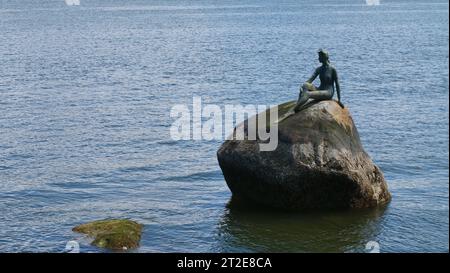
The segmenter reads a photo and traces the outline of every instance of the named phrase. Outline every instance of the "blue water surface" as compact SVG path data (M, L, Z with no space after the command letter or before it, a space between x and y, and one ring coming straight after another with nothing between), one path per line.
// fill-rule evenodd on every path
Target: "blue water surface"
M0 0L0 252L63 252L68 241L78 240L82 252L100 252L105 251L89 245L88 239L71 231L72 226L92 220L121 217L133 219L145 224L139 252L364 252L367 241L377 241L382 252L440 252L449 250L449 57L449 1L382 1L380 6L367 6L363 0L298 1L238 0L212 1L81 0L81 6L67 6L63 0ZM216 160L216 152L222 141L172 141L169 132L171 124L170 110L176 103L191 106L193 96L200 96L207 104L276 104L297 98L298 85L307 79L318 64L315 50L325 46L340 75L343 101L350 109L366 150L383 171L394 199L386 208L360 211L289 213L252 209L234 209L227 205L231 196Z

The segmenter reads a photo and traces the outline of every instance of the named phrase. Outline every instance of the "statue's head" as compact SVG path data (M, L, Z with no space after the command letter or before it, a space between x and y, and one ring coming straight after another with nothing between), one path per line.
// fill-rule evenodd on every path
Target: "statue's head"
M324 49L320 49L318 50L318 54L319 62L320 62L324 64L329 62L329 56L328 52Z

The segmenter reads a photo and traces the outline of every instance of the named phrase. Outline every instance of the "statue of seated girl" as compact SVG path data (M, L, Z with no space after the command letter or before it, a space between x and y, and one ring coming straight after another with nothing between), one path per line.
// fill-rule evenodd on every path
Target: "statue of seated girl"
M329 53L321 48L318 52L318 61L323 64L316 69L311 77L301 86L300 91L299 98L296 105L294 109L295 112L301 111L310 98L316 101L327 100L331 100L334 94L335 88L334 86L336 86L338 101L339 105L344 109L344 105L340 102L340 87L338 79L338 75L336 69L330 64L329 59ZM311 83L317 78L318 75L320 79L320 85L321 86L317 87Z

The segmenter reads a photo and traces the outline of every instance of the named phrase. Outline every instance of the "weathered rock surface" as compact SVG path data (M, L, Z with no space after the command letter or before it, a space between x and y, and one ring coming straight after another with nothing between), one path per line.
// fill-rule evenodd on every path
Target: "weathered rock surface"
M321 101L300 112L295 114L279 123L278 134L279 141L277 148L273 151L260 151L258 144L261 140L226 140L217 152L218 160L228 186L235 197L258 203L280 208L293 210L319 208L357 208L372 207L388 203L391 197L382 173L372 161L361 145L360 138L351 116L347 108L342 109L336 101ZM280 104L278 109L280 117L293 107L295 102Z
M86 234L94 239L91 244L99 247L118 250L138 248L141 235L142 225L130 220L118 219L111 219L109 220L103 220L91 222L74 227L72 230L76 232Z

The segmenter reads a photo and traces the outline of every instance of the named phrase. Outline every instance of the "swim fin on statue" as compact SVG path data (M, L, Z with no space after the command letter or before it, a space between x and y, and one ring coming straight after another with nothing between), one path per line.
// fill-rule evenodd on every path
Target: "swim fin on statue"
M303 89L301 86L298 100L294 106L286 112L283 116L278 119L275 123L279 123L296 113L304 109L305 104L308 102L309 98L309 96L307 92L305 92L304 87Z

